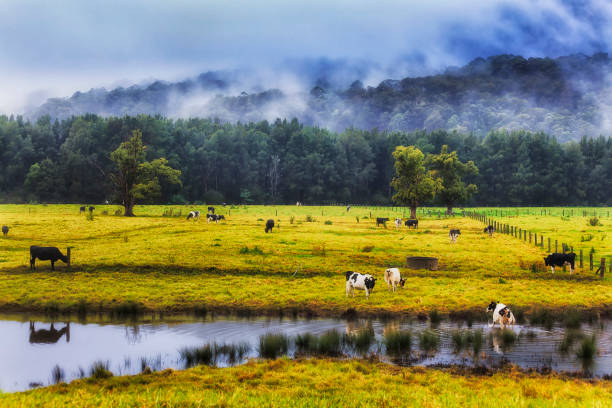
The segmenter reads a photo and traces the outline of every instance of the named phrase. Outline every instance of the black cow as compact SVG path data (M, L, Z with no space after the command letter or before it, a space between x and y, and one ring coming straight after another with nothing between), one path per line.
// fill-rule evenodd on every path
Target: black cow
M551 266L551 272L554 273L554 267L557 266L561 267L569 263L570 269L570 273L574 273L573 272L575 266L575 262L576 254L574 253L552 253L544 258L546 266Z
M449 232L449 236L451 241L451 245L453 243L456 243L458 236L461 234L459 229L452 229Z
M81 206L79 210L80 213L84 213L86 209L86 208L85 206Z
M5 225L3 226L2 227L2 232L4 236L5 237L6 237L9 231L9 227Z
M272 232L273 228L275 224L273 219L268 219L265 226L265 233Z
M386 229L386 222L389 221L389 218L382 218L378 217L377 219L376 217L376 225L377 227L382 224Z
M208 213L213 214L215 213L215 208L213 207L208 207Z
M416 219L409 219L405 221L405 226L408 227L414 227L416 230L418 227L418 220Z
M91 214L94 210L96 208L92 206L91 205L88 209Z
M490 237L492 237L494 232L494 227L491 225L487 225L489 226L485 227L483 232L486 233L488 233Z
M30 263L31 269L35 269L35 262L36 258L43 260L51 260L51 269L54 270L54 263L59 260L63 261L64 263L68 263L68 258L62 254L60 250L56 247L50 247L30 246Z

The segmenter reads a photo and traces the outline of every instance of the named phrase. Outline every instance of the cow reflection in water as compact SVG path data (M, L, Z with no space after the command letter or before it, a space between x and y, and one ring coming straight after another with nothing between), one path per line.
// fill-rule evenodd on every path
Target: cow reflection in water
M70 324L71 323L67 322L64 327L58 330L54 327L54 323L51 323L50 329L40 329L36 330L34 322L30 321L30 328L29 343L50 344L57 343L61 337L65 334L66 336L66 342L70 342Z

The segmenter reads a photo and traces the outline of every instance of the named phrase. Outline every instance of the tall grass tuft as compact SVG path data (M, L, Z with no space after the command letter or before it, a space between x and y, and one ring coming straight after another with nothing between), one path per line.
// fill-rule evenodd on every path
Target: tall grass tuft
M311 215L306 215L305 220L307 222L316 222L316 218Z
M113 373L109 369L109 362L95 361L90 368L90 377L96 379L103 379L112 377Z
M411 349L412 335L409 331L401 331L390 331L385 334L384 338L384 342L387 354L393 356L398 356L410 353Z
M52 382L53 384L57 384L63 381L65 376L64 370L58 365L55 365L52 369L51 375L52 377Z
M430 322L432 325L438 325L441 321L441 316L438 312L438 311L434 309L429 312L429 316Z
M209 344L200 347L184 348L179 351L180 357L185 363L186 368L192 367L196 365L207 365L211 366L216 364L216 358L215 347Z
M591 335L593 336L583 338L583 339L577 351L577 357L581 360L585 361L593 360L597 352L596 339L595 335Z
M309 332L302 334L298 334L295 339L296 353L301 354L311 354L315 352L317 344L317 337Z
M273 359L286 354L288 350L289 346L289 338L285 334L279 333L268 333L259 337L259 355L264 358Z
M581 326L581 318L582 318L581 314L578 310L574 309L571 309L566 312L563 319L563 322L566 328L571 329L579 329Z
M500 335L500 339L502 343L502 348L505 350L509 349L516 341L517 340L517 336L515 332L514 331L510 329L505 328L501 331Z
M329 330L321 335L318 339L317 346L317 352L319 355L330 356L337 356L341 355L342 351L342 337L337 330Z
M429 330L425 330L420 334L419 339L419 346L421 350L428 353L437 350L439 343L439 338L437 334L433 331Z
M369 329L361 330L354 334L347 334L344 338L344 342L349 346L357 353L363 355L367 354L375 340L375 335L373 331Z

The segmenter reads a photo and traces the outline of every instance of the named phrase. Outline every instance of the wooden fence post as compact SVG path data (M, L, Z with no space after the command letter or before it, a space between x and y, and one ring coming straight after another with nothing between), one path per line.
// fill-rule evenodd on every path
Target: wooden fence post
M600 271L600 276L603 280L604 277L605 269L605 258L601 258Z
M590 270L592 273L593 269L593 255L592 251L589 255L590 261L589 259Z
M531 245L532 241L532 234L533 233L529 232L529 242Z
M581 248L580 252L580 256L579 263L581 270L583 267L583 251Z
M542 249L544 248L543 237L544 236L540 235L540 245Z

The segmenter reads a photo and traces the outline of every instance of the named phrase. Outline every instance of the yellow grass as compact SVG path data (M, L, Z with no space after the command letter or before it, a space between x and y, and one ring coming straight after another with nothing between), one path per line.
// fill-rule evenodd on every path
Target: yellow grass
M400 213L385 209L353 208L347 213L344 207L217 207L218 212L226 215L227 222L207 224L204 217L198 222L187 221L184 216L192 207L173 207L173 212L182 211L181 217L163 217L165 206L136 207L139 217L129 218L101 214L105 210L112 215L117 206L97 206L93 222L78 213L78 205L21 206L4 204L0 208L0 224L10 225L8 238L0 238L0 311L187 311L198 309L260 313L304 313L339 315L351 308L363 313L415 313L433 310L444 312L482 311L491 300L498 300L519 308L579 308L607 310L612 303L611 281L598 279L586 269L571 276L567 273L532 272L532 267L542 268L545 251L506 235L496 234L492 240L482 232L483 223L467 218L421 218L418 230L395 229L390 221L386 228L376 227L374 220L365 217L387 216L391 218ZM54 273L48 262L37 262L37 271L31 272L28 265L28 249L31 244L65 247L72 246L72 269L59 262ZM378 279L375 290L368 301L360 291L354 299L346 299L344 273L348 270L374 274ZM402 268L408 255L440 257L440 271L413 271ZM388 293L382 277L384 268L398 265L407 279L405 288L396 294ZM448 228L460 228L462 233L457 244L451 245L448 238ZM264 223L270 217L281 226L269 235L264 232ZM602 234L612 233L609 220L603 220ZM315 222L305 222L308 215L315 218ZM541 222L543 230L551 224Z

